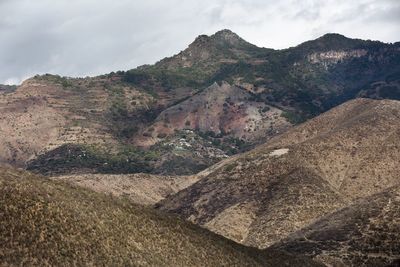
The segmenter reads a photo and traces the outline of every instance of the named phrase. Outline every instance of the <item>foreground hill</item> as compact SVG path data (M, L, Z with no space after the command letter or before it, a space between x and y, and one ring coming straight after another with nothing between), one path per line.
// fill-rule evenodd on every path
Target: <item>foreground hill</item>
M355 99L335 108L277 137L249 152L227 159L199 174L200 181L158 203L160 209L176 213L189 220L239 242L249 245L264 248L280 240L291 233L304 227L321 217L347 205L357 198L369 196L399 183L400 139L400 101L390 100Z
M318 265L306 259L293 257L282 253L262 251L243 247L216 235L169 216L162 216L153 211L133 204L126 200L115 198L76 187L35 176L25 172L0 169L0 265L12 265L48 266L61 265L104 266L270 266L291 266L295 265L312 266Z
M398 185L375 195L363 199L347 207L325 217L297 232L291 235L286 239L272 247L283 249L288 251L312 256L329 265L338 266L383 266L400 264L400 186Z
M300 122L304 121L350 99L360 96L380 99L385 98L400 99L400 43L391 44L347 38L338 34L329 34L288 49L278 50L256 47L229 30L222 30L210 36L201 35L182 52L155 64L95 77L71 78L50 75L34 76L17 87L0 86L0 161L22 167L27 167L37 172L48 175L67 173L68 168L59 165L42 163L53 161L68 161L70 148L82 157L71 165L75 172L124 173L143 172L165 174L193 174L233 154L245 151ZM92 152L88 160L84 151Z

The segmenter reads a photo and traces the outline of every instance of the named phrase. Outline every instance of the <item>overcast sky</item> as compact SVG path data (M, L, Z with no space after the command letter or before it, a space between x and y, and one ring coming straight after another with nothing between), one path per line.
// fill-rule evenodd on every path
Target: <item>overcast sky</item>
M400 41L400 0L265 0L99 0L0 0L0 83L14 84L36 74L50 73L71 76L83 76L100 74L118 70L127 70L143 64L151 64L164 57L173 55L184 49L200 34L210 34L227 27L248 41L259 46L274 48L285 48L322 35L329 32L336 32L352 37L393 42Z

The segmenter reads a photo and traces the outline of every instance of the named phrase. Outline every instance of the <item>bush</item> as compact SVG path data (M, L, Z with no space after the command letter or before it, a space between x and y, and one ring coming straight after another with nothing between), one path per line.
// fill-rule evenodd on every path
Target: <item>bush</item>
M290 123L294 124L298 124L304 122L305 120L304 116L301 115L290 111L286 111L282 112L281 116L287 119Z
M158 133L157 137L162 139L168 136L167 135L166 133L165 133Z

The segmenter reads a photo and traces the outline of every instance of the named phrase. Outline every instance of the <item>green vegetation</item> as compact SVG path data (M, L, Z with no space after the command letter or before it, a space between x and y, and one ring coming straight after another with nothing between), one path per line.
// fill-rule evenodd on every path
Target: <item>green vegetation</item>
M307 119L305 117L299 114L295 113L291 111L286 111L282 113L281 116L287 119L290 123L294 124L298 124L303 122Z
M45 74L45 75L38 76L40 75L35 76L35 79L49 81L56 84L60 84L64 89L73 89L77 90L78 88L79 87L75 86L70 78L59 76L60 75Z
M141 70L136 69L128 71L123 74L123 81L135 85L140 86L153 95L157 93L150 89L159 87L167 91L177 88L188 87L197 88L201 88L206 86L207 74L203 73L201 69L193 68L177 68L173 70L169 70L155 67L148 67L147 69Z
M240 152L244 152L250 148L250 145L243 140L241 139L230 136L223 132L223 131L218 134L212 131L203 132L199 131L195 132L201 137L208 141L209 141L216 147L227 153L228 155L232 155L236 154Z
M157 158L158 154L153 151L143 151L133 147L125 146L115 153L111 153L102 148L94 146L73 144L68 144L57 148L36 158L36 159L28 163L27 169L36 172L49 175L67 173L77 171L77 172L86 171L101 173L136 173L143 172L147 173L153 170L151 163L153 161Z

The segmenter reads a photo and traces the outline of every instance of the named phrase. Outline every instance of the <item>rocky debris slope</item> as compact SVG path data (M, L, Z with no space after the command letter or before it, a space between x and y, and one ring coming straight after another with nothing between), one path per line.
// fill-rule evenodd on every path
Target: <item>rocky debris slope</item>
M263 102L257 102L252 93L245 89L222 82L220 85L216 83L199 93L189 98L184 101L165 110L157 117L154 123L144 130L143 137L139 137L136 141L137 145L144 144L154 144L167 135L172 135L177 130L188 129L219 136L222 142L228 138L234 138L248 142L255 143L263 141L264 142L275 135L285 131L293 125L284 117L281 109L267 105Z

